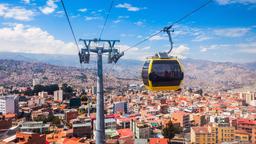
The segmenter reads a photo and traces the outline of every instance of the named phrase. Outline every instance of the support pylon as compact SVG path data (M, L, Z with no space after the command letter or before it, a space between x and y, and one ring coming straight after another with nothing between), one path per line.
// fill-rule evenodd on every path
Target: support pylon
M117 49L114 48L115 43L120 41L118 40L111 40L91 39L80 39L80 41L83 41L85 45L85 48L81 50L81 53L79 53L80 63L89 63L90 57L90 52L98 54L97 55L97 94L96 113L96 144L105 144L105 126L104 107L104 103L103 84L103 71L102 56L104 53L108 53L108 63L115 63L124 55L123 51L121 54ZM107 50L103 47L98 47L91 49L91 43L93 42L97 44L98 43L108 43L109 46Z

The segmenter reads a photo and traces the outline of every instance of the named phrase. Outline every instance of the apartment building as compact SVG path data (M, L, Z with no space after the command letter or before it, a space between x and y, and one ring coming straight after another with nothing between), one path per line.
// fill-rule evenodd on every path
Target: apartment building
M18 114L19 112L18 103L19 101L18 96L14 95L7 95L5 96L0 96L0 113L5 114L9 113Z
M211 125L200 127L192 127L191 130L191 143L194 144L219 144L225 142L231 142L235 140L235 128L230 126L226 126L214 124L211 124Z

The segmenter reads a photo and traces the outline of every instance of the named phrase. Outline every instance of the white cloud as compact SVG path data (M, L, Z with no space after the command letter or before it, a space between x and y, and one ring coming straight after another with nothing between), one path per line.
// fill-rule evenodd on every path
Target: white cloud
M1 44L0 51L11 52L18 52L33 53L54 54L76 54L76 48L74 44L70 42L71 43L65 43L64 41L58 40L52 35L45 31L40 28L36 27L26 26L22 24L14 24L13 26L5 27L0 29L0 42Z
M182 59L187 57L184 56L188 53L188 52L190 49L190 48L184 45L179 45L178 47L173 49L171 53L172 56L175 56Z
M17 20L24 21L28 21L32 19L34 15L35 15L33 11L25 9L21 7L15 6L16 7L12 7L6 4L0 4L0 17L7 18L11 18Z
M211 39L209 36L201 34L201 35L196 36L194 40L192 41L199 42L200 42Z
M204 52L208 52L206 51L215 49L220 48L220 45L213 45L209 46L204 46L202 47L201 45L200 49L202 49L199 51Z
M138 26L142 26L144 23L141 21L136 21L138 22L133 23Z
M230 38L242 37L247 35L247 34L251 32L254 27L253 26L245 27L238 27L220 28L207 28L193 27L181 25L177 25L174 29L176 30L172 33L174 39L182 38L184 37L191 38L192 41L196 42L200 42L205 41L211 39L221 38L225 37Z
M250 53L256 54L256 42L249 42L251 43L247 43L237 44L237 46L240 50L241 52Z
M222 29L218 29L214 30L215 35L219 36L230 37L240 37L246 35L250 30L250 28L226 28Z
M133 6L132 5L127 3L122 3L124 4L120 4L116 5L116 8L123 8L128 10L129 11L133 11L134 12L142 10L141 9L141 8Z
M256 54L256 47L253 49L246 49L240 50L243 52L251 54Z
M59 17L63 17L65 13L63 12L65 11L57 11L55 14L55 16Z
M225 5L230 3L230 0L215 0L221 5Z
M135 37L135 35L133 34L129 34L123 33L119 35L122 37Z
M166 40L167 40L167 37L158 35L152 37L148 40L153 41Z
M199 47L202 49L199 51L204 52L206 52L210 50L223 49L228 48L232 48L233 46L233 48L235 47L230 44L212 44L214 45L207 46L203 46Z
M201 48L201 50L199 51L203 52L207 52L209 50L206 48Z
M86 12L87 10L87 8L82 8L77 11L83 12Z
M42 13L47 15L53 13L57 8L57 3L56 5L57 0L49 0L45 3L47 4L43 7L38 8L40 9Z
M229 49L233 51L237 51L245 53L256 53L256 42L250 42L248 43L241 43L225 44L214 44L214 45L199 47L201 48L201 52L207 52L209 50L224 49Z
M81 16L82 15L79 14L75 15L71 15L71 18L77 18Z
M21 0L24 2L22 3L29 4L30 2L30 0Z
M88 21L94 20L101 19L101 17L94 16L96 17L92 16L85 16L85 20Z
M64 11L58 11L55 13L60 14L64 14Z
M175 37L179 36L183 36L189 34L189 32L184 29L180 28L181 29L178 29L173 32L173 36Z
M129 18L129 16L118 16L118 19L125 19Z
M121 22L121 20L115 20L112 22L116 24Z
M112 22L116 24L119 23L125 19L129 18L129 16L118 16L116 20L115 20Z
M218 4L219 3L221 5L234 4L234 3L243 4L255 4L256 2L256 0L216 0Z

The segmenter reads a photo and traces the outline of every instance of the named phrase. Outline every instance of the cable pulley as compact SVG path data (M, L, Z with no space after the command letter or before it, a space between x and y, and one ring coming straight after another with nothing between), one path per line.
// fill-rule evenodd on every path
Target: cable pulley
M165 27L163 30L163 32L166 32L168 36L170 44L170 50L166 53L169 54L170 54L173 48L173 43L171 33L174 32L174 28L173 30L172 27Z

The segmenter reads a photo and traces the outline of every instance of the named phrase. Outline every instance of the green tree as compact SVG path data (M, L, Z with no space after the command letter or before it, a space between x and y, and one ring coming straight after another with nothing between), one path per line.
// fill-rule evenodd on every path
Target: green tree
M47 86L41 85L35 85L32 91L31 89L30 89L24 92L22 92L26 95L33 96L31 95L38 94L38 92L40 92L44 91L50 93L48 94L53 94L54 92L55 91L59 89L58 85L56 84L52 84L48 85L45 85Z
M44 86L42 85L35 85L33 91L32 92L37 94L37 93L45 90Z
M174 125L173 124L171 120L170 120L166 126L166 128L165 126L162 130L162 133L164 137L169 139L170 141L173 137L174 139L175 134L177 134L181 133L182 130L181 127Z
M65 82L63 85L62 83L62 88L63 92L69 93L73 93L73 88L67 84Z
M49 93L49 94L53 94L55 92L53 91L59 90L59 88L57 84L52 84L44 86L43 91L45 91Z

